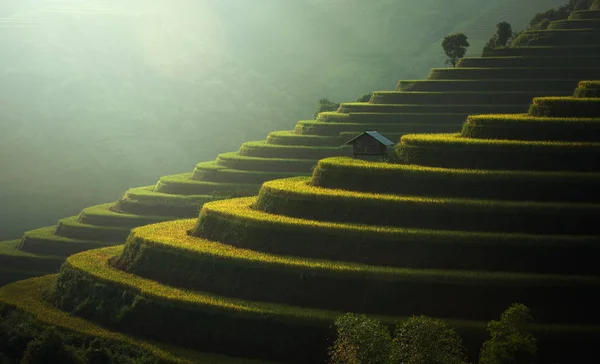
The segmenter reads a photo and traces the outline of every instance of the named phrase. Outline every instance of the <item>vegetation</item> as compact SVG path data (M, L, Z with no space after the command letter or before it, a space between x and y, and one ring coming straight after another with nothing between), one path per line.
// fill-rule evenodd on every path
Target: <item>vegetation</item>
M350 313L336 319L335 324L337 331L336 341L330 349L329 354L332 364L341 364L356 363L373 364L388 363L391 351L391 337L387 328L382 324L374 319L370 319L365 316L358 316Z
M463 57L466 53L467 49L470 45L467 40L467 36L462 33L454 33L456 34L451 34L445 37L442 43L442 47L446 56L448 57L446 64L450 64L455 68L459 59Z
M38 364L45 363L75 363L79 364L96 363L158 363L163 358L158 357L151 352L122 342L100 338L96 338L62 330L42 324L32 315L23 312L6 305L0 305L0 351L3 355L6 363Z
M496 24L497 32L488 40L483 49L484 53L488 52L493 49L499 47L505 47L513 37L512 25L505 21Z
M335 364L367 363L380 364L408 363L413 364L449 363L461 364L468 363L461 337L442 321L423 316L414 316L398 324L393 339L386 326L374 319L349 313L338 318L335 323L337 330L336 340L330 349L330 363ZM482 345L478 364L530 364L535 362L537 349L535 337L526 329L533 321L528 308L522 304L513 304L501 314L500 321L491 321L487 326L491 338Z
M537 352L536 339L525 327L534 321L526 305L518 304L512 304L501 316L499 321L491 321L488 325L488 331L491 338L483 344L480 356L479 364L500 364L504 363L527 364L535 362Z
M294 131L275 132L265 141L243 143L238 153L221 153L216 161L197 164L193 172L161 177L155 186L130 190L117 205L102 205L84 209L77 217L62 219L54 232L46 231L46 241L32 233L20 246L51 250L54 243L66 249L80 248L76 241L96 246L117 243L129 233L125 246L88 251L68 257L57 279L35 279L0 288L0 300L27 310L27 289L51 289L50 302L36 296L36 305L47 304L37 318L59 324L69 320L96 331L98 326L165 344L267 360L323 362L335 318L342 312L358 312L381 322L361 326L357 315L340 324L360 330L360 338L376 336L364 356L351 336L330 353L340 360L395 357L399 361L425 360L464 363L460 334L472 358L486 339L484 324L513 302L524 302L536 318L535 324L517 310L489 327L491 335L482 358L493 360L518 356L529 358L539 349L539 361L582 361L600 343L599 278L597 226L600 210L597 187L599 143L592 139L598 117L594 100L586 96L596 91L596 82L580 82L576 97L564 97L566 88L575 86L577 76L595 77L600 69L589 60L585 68L574 62L597 51L597 46L571 46L590 37L593 32L567 27L555 30L529 32L520 37L524 46L493 50L512 56L469 59L454 68L432 70L430 79L410 85L427 90L379 92L318 115L316 119L299 123ZM372 163L336 158L319 163L310 179L307 175L320 157L346 152L339 144L367 128L381 131L398 141L398 160L409 164ZM31 344L31 356L50 347L65 358L65 351L50 333ZM184 215L204 203L198 219L174 220L179 216L155 214L172 210ZM392 335L384 327L416 314L433 316L412 318ZM525 100L547 88L550 98L537 98L527 116ZM252 193L265 180L258 196L211 202L207 201ZM461 133L451 133L470 113L496 113L469 117ZM448 128L448 134L409 134ZM574 58L551 57L573 49ZM583 19L597 14L589 11L572 14ZM297 174L306 176L275 181L269 179ZM13 243L4 249L17 260L26 256L10 252ZM524 80L532 80L525 92L520 90ZM129 208L148 209L136 215ZM523 54L535 55L523 61Z
M593 0L569 0L567 4L554 8L548 10L544 12L536 14L531 20L529 26L529 30L543 30L547 28L550 22L567 19L572 11L587 10L591 8Z
M317 109L315 113L313 114L313 118L316 119L319 113L323 112L332 111L336 111L339 107L341 105L330 100L326 97L323 97L318 100L317 105Z

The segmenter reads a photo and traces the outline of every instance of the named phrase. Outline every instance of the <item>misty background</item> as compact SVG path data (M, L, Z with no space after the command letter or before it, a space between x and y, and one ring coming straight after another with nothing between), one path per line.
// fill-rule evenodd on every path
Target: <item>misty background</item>
M443 36L458 31L466 33L472 46L468 54L478 56L485 41L495 32L495 23L508 20L516 31L524 28L533 14L567 2L563 0L362 0L121 0L55 1L33 0L3 0L0 4L0 240L19 238L25 230L56 224L57 219L77 214L84 207L116 200L128 188L154 184L160 176L191 171L197 162L214 159L218 153L237 150L243 141L264 139L268 131L293 129L297 120L312 118L317 98L326 96L335 101L352 101L369 91L394 89L397 79L425 79L431 67L444 67L444 56L440 46Z

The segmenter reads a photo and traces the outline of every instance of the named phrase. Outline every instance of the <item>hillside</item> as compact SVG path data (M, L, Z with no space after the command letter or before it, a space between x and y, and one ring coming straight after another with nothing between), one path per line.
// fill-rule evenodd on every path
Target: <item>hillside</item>
M473 361L485 336L485 323L516 301L530 308L536 322L526 327L538 338L539 361L582 362L594 354L600 338L598 244L596 224L600 211L597 192L600 125L600 9L571 12L569 19L551 22L547 29L524 31L510 47L493 49L478 57L464 57L455 68L432 68L425 80L400 80L395 91L375 91L368 102L343 102L336 112L323 112L314 120L300 120L295 129L270 132L266 140L245 142L238 151L219 154L215 160L198 163L191 172L160 177L155 185L131 188L117 202L85 207L78 215L60 219L57 225L26 232L21 240L0 243L0 283L56 272L63 261L60 273L9 284L0 289L0 302L31 315L32 319L84 335L120 341L150 351L173 362L189 362L188 357L214 357L216 362L242 362L253 359L295 363L323 362L333 337L332 321L344 312L364 313L391 325L409 316L422 314L441 319L461 334ZM351 149L339 145L367 129L375 129L398 141L388 164L347 158ZM8 354L18 362L24 347Z
M23 231L53 223L61 217L77 213L82 207L114 200L130 186L153 184L161 175L185 172L197 162L234 149L247 140L259 140L267 131L291 128L295 121L312 115L317 97L328 96L336 100L351 100L371 90L392 88L396 79L424 77L428 68L442 64L439 47L433 45L427 56L419 58L424 45L433 44L453 29L456 23L494 13L492 4L504 2L495 0L473 7L474 0L451 2L432 0L425 3L337 1L282 2L270 0L248 3L236 1L181 1L176 3L163 1L78 1L6 0L1 6L0 94L6 102L0 106L3 115L0 142L0 163L3 175L0 239L19 238ZM551 0L532 1L542 10L555 4Z

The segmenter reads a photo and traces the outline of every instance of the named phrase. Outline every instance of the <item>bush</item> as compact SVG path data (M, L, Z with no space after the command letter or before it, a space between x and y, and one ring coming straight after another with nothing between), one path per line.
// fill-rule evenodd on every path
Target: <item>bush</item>
M315 120L317 118L319 113L324 112L331 111L335 111L339 108L340 104L332 101L328 98L327 97L323 97L318 100L317 105L317 109L313 116Z
M370 99L372 95L372 93L369 93L365 94L356 100L358 102L369 102Z
M337 329L337 337L333 345L329 350L329 354L332 364L379 364L388 362L390 354L391 337L387 328L379 322L373 319L349 313L338 318L335 322Z
M479 364L525 364L534 363L536 358L537 350L536 340L534 336L525 329L524 325L532 323L533 319L527 307L522 304L512 304L501 316L500 321L491 321L488 325L488 331L491 338L483 344L480 356Z
M453 364L458 364L467 363L465 353L465 349L462 344L462 339L454 330L447 327L443 321L423 316L414 316L405 322L397 326L394 340L392 346L392 352L391 363L422 364L438 363Z
M596 0L591 6L590 9L593 10L600 10L600 0Z
M20 364L34 364L57 363L68 364L75 363L75 361L73 353L65 347L61 337L58 333L51 329L50 329L43 332L41 336L32 341L28 344Z
M454 364L466 363L465 350L462 344L462 339L454 330L447 328L443 321L423 316L413 317L397 326L393 341L387 328L376 320L349 313L334 321L337 328L337 338L329 353L332 364L419 364L442 363Z

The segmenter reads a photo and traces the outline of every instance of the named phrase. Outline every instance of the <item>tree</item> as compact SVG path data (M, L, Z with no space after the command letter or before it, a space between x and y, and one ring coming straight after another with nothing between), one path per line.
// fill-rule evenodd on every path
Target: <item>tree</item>
M463 33L454 33L456 34L451 34L445 37L442 43L442 45L444 52L448 58L445 64L451 64L454 68L458 62L460 58L464 57L467 49L470 45L467 40L467 36Z
M467 363L465 352L461 337L453 330L447 327L443 321L423 316L414 316L403 323L398 325L395 332L395 336L392 345L390 363L415 364L434 364L436 363L459 364Z
M513 304L506 310L502 314L499 321L492 321L488 324L487 329L491 338L483 344L480 354L480 364L528 364L535 363L535 359L537 351L536 341L533 335L528 332L524 326L533 322L533 318L530 313L529 309L523 304Z
M512 27L510 23L504 21L497 24L497 31L496 35L497 39L497 46L506 46L508 41L512 36Z
M390 351L391 339L389 331L386 327L376 320L370 319L363 315L360 316L350 313L338 318L335 322L337 329L337 337L332 347L329 349L330 363L335 364L380 364L387 363L390 355Z
M484 46L483 50L484 54L489 51L500 46L505 47L515 34L513 33L511 24L507 22L503 21L496 25L497 29L496 33L488 40Z
M339 108L340 104L332 101L326 97L323 97L318 100L317 105L317 111L316 111L313 116L315 120L316 119L319 113L324 112L331 111L335 111Z

